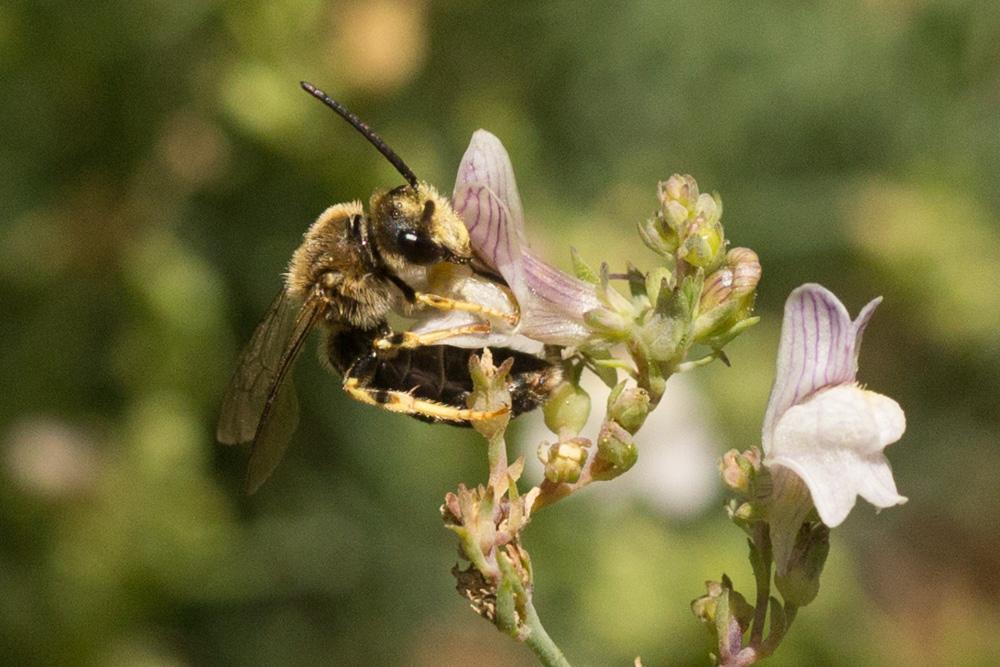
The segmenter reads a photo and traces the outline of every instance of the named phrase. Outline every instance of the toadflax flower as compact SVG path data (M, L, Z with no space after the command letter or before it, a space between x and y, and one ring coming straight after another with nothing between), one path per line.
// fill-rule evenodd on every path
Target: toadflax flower
M474 133L459 166L452 201L455 210L466 222L472 246L479 258L491 269L503 277L515 297L520 314L520 320L513 333L544 343L569 346L582 343L591 335L584 323L584 313L600 306L594 287L546 263L529 249L525 233L524 215L509 155L498 138L483 129ZM480 292L484 290L483 281L479 280L471 286Z
M870 301L852 323L845 306L830 291L817 284L805 284L793 291L786 302L775 379L763 425L764 463L772 472L773 490L769 514L773 551L779 574L785 573L798 531L813 505L823 523L832 528L842 523L860 495L880 509L904 503L907 499L898 494L884 448L900 439L905 429L905 415L893 399L862 388L856 383L857 361L862 334L882 298Z

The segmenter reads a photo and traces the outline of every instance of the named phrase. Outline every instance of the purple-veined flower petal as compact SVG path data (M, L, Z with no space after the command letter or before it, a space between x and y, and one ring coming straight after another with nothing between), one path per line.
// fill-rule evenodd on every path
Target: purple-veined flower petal
M907 499L898 494L884 448L899 439L905 430L905 414L893 399L861 388L855 383L861 337L881 299L872 300L853 322L837 297L820 285L806 284L793 291L786 302L776 374L763 429L764 463L772 472L773 488L769 512L771 542L779 575L788 569L798 530L813 505L824 524L832 528L842 523L853 507L859 494L879 509L903 503Z
M857 373L857 357L863 331L881 300L877 298L866 305L856 321L852 322L846 309L834 294L820 285L809 283L796 288L786 302L778 353L776 376L764 421L763 442L765 449L769 446L775 423L787 409L824 387L853 382Z
M512 220L518 221L510 231L517 235L520 245L527 247L523 229L524 214L510 158L505 148L496 136L486 130L480 129L474 132L469 145L460 163L456 178L455 191L469 185L484 185L509 212Z
M570 345L581 343L590 335L583 323L583 313L600 306L593 286L583 282L549 265L529 250L524 228L524 215L509 155L498 138L484 130L476 130L460 164L452 200L455 211L465 220L473 248L482 261L495 270L505 279L516 299L521 312L521 320L516 333L547 343Z
M454 209L463 219L469 232L470 242L477 255L491 268L499 272L504 278L519 302L526 300L527 294L524 276L523 255L527 245L519 231L523 226L523 219L515 219L512 212L505 202L484 183L468 183L461 186L457 184L452 199Z
M526 300L527 305L522 310L523 321L519 331L526 336L549 343L565 345L573 345L583 342L591 333L583 323L583 313L601 306L593 286L577 279L551 266L529 251L525 251L523 261L525 282L530 295Z

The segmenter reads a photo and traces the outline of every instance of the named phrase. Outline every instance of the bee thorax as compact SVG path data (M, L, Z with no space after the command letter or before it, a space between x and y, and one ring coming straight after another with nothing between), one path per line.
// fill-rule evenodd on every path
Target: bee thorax
M380 279L370 275L358 279L340 279L331 287L322 291L327 305L325 319L332 324L347 324L353 327L368 329L377 326L383 322L396 301L396 296L389 285Z
M306 232L302 243L293 255L286 277L286 288L289 293L300 298L319 292L326 304L322 319L331 324L345 324L358 327L371 327L383 321L397 298L394 289L371 252L367 236L367 217L360 202L356 201L332 206L322 213Z

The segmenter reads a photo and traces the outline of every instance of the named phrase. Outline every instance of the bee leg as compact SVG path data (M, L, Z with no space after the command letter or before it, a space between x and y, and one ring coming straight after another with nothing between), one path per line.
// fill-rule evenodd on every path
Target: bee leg
M519 313L508 313L470 302L462 301L429 293L415 292L414 297L415 301L432 308L447 311L455 310L473 313L505 321L512 326L516 326L520 319Z
M399 333L392 333L376 339L373 343L374 347L379 350L400 349L410 349L434 344L460 335L485 335L490 333L492 327L487 323L480 323L421 333L417 333L406 331Z
M343 387L350 396L360 402L381 407L389 411L412 415L419 415L437 420L460 422L473 422L498 417L509 411L508 405L493 411L486 411L460 408L416 397L404 391L382 389L366 386L363 379L348 374L344 379Z

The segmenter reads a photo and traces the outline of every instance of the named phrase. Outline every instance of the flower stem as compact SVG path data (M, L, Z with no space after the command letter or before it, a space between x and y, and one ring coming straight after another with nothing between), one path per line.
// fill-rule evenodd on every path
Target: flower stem
M507 476L508 463L507 449L505 439L505 432L501 430L488 440L488 446L489 483L494 490L496 498L501 497L507 491L506 484L501 484L503 477Z
M767 523L759 522L755 525L752 545L751 562L756 582L756 598L755 611L750 638L750 644L754 646L758 645L763 637L765 622L770 599L771 559L770 543Z
M524 624L529 631L524 641L536 656L541 664L547 667L570 667L570 664L561 651L545 630L533 605L529 599L525 607L525 613Z

